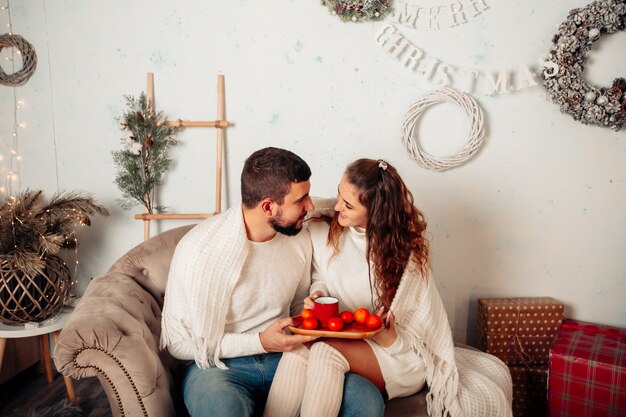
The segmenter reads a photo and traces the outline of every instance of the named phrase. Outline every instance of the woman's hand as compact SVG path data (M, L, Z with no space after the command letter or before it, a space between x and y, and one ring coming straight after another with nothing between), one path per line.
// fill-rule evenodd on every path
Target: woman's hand
M323 291L317 290L310 295L304 299L304 308L307 308L312 309L314 305L313 299L314 300L319 297L324 295Z
M390 346L396 341L397 335L395 325L395 315L391 312L387 312L386 314L382 315L384 311L384 307L381 307L377 313L385 323L385 320L387 323L385 328L374 336L372 338L376 343L385 348Z

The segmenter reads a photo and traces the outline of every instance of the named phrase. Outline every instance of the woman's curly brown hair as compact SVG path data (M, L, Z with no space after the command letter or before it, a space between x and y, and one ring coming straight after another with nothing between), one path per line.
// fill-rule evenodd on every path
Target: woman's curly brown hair
M411 257L415 262L423 277L427 277L430 266L429 243L425 236L426 222L422 212L415 207L412 193L408 189L395 168L384 161L367 159L358 159L349 165L344 174L347 181L358 190L360 203L367 208L366 238L367 242L366 257L369 266L373 264L374 286L379 299L377 308L383 306L389 310L404 271ZM336 212L330 224L328 243L334 247L336 253L339 249L340 238L345 229L338 223L338 213Z

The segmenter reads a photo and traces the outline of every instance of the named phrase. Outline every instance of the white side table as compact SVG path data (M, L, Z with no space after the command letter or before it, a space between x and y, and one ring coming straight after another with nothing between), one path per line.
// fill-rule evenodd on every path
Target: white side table
M39 336L41 351L41 356L44 366L48 383L52 383L53 379L48 335L52 333L53 341L56 344L60 331L67 321L73 309L72 307L65 307L62 311L56 315L44 321L40 322L38 327L28 328L27 324L17 325L6 325L0 322L0 368L1 370L6 344L6 340L10 338L24 338L28 337ZM66 376L64 379L69 400L73 405L77 404L73 383L71 377Z

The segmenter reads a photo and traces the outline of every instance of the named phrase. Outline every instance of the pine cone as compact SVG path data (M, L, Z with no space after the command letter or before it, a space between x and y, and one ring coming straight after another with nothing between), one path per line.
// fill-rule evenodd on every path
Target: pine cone
M618 88L622 91L626 91L626 79L622 78L618 78L613 81L613 87L617 87Z
M606 92L605 94L609 100L613 101L617 101L621 98L622 94L622 90L616 85L613 85L613 87L609 88Z
M582 96L579 92L575 91L570 91L568 94L567 101L570 105L575 106L581 103L582 101Z

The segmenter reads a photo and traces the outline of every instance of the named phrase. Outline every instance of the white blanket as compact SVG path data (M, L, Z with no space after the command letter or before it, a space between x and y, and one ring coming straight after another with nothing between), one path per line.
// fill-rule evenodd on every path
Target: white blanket
M170 269L164 301L160 347L165 349L170 342L169 335L173 332L184 335L195 344L195 363L202 368L217 366L223 370L227 367L220 360L220 345L224 332L225 323L232 292L239 277L248 252L247 238L241 205L237 205L217 216L205 220L185 235L176 248Z
M427 397L428 413L432 417L512 417L512 382L509 370L503 362L493 355L478 351L454 347L450 326L443 304L434 282L430 274L425 280L413 261L408 263L390 309L395 313L397 326L403 335L407 335L412 348L421 354L426 366L426 380L429 390ZM312 218L321 215L332 215L336 199L320 199L315 201L316 210L310 214Z
M420 352L426 366L426 379L429 389L427 397L428 412L431 417L511 417L512 383L510 374L505 364L494 356L486 353L454 347L448 320L443 304L431 276L424 278L412 261L406 268L390 309L396 314L398 330L408 336L413 349Z

